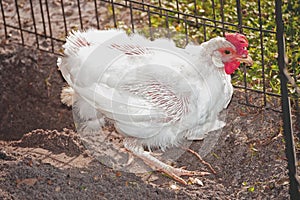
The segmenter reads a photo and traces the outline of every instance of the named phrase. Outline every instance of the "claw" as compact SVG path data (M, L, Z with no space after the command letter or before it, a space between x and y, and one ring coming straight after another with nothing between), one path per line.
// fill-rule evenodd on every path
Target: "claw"
M187 185L187 182L179 176L194 176L198 175L202 176L211 174L209 172L205 172L191 171L180 168L175 168L171 166L170 166L166 169L158 169L163 172L175 180L185 185Z
M151 153L144 150L143 147L134 145L130 142L127 141L129 140L125 140L124 143L125 148L132 152L132 153L140 158L153 169L156 170L161 171L169 176L175 180L187 186L187 182L179 176L190 176L201 175L201 176L210 174L211 173L205 172L191 171L183 169L185 167L181 168L176 168L169 165L159 160L151 155Z

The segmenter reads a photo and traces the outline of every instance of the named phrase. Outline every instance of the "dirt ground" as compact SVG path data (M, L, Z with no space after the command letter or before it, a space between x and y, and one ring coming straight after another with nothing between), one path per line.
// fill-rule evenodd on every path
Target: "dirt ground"
M56 57L50 54L9 43L0 45L0 89L1 93L0 102L0 199L289 199L288 189L287 162L285 157L280 115L279 113L268 110L253 108L241 104L243 92L236 90L227 114L227 123L215 148L204 159L216 169L217 174L197 177L201 182L184 186L158 172L147 174L135 174L115 171L103 165L86 151L80 140L80 136L76 133L73 122L72 111L61 103L59 98L60 90L65 84L56 66ZM177 160L176 167L185 166L189 169L200 170L205 168L193 155L185 153ZM199 149L199 142L193 142L190 149ZM260 100L254 93L251 97L255 100Z

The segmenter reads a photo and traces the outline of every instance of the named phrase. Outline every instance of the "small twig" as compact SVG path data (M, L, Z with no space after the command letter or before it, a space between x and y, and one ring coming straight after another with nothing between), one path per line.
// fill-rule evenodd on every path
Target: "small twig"
M294 78L292 78L287 69L288 68L284 68L283 71L284 74L290 83L295 89L295 91L296 91L299 96L300 94L300 89L297 85L296 80L295 82Z
M203 160L199 154L194 151L190 149L187 149L187 151L191 153L197 157L201 163L205 165L210 169L213 174L216 174L216 172L210 164L210 163L207 162Z
M49 75L47 75L49 76L45 78L45 82L47 91L47 95L49 98L51 94L50 93L50 89L51 85L50 80L53 74L55 68L52 68L50 71Z

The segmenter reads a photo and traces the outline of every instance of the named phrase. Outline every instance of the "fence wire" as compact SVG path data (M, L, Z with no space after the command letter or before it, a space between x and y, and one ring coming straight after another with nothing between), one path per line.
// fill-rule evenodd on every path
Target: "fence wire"
M277 111L281 111L280 102L280 86L279 81L273 80L273 76L279 76L274 73L279 71L278 66L274 67L275 63L270 62L270 59L277 60L271 54L266 53L267 45L276 46L275 40L276 36L275 27L265 27L266 18L273 20L275 25L275 19L265 15L264 7L261 6L261 2L257 1L253 6L256 11L253 17L258 18L258 25L249 24L249 12L245 6L239 1L228 1L225 5L225 1L208 1L204 3L196 0L184 1L165 1L144 0L140 1L126 0L79 1L61 0L54 1L42 0L16 1L8 0L0 0L2 18L1 23L2 28L0 33L9 39L30 47L34 46L39 49L56 54L62 54L61 47L68 32L74 29L86 29L90 28L103 29L114 28L131 29L132 31L145 29L145 27L164 27L172 31L176 31L191 36L198 44L218 35L224 35L225 32L238 32L246 34L249 38L250 42L250 52L255 53L255 60L259 67L251 68L243 66L241 68L240 74L233 77L234 86L244 90L244 100L239 102L251 106L268 108ZM290 95L296 115L299 115L299 95L295 92ZM229 16L223 11L228 10L233 14ZM292 79L297 80L297 76L294 72ZM270 66L270 64L273 70L269 71ZM270 45L269 41L275 42ZM255 72L259 69L259 73ZM299 85L298 81L295 85Z

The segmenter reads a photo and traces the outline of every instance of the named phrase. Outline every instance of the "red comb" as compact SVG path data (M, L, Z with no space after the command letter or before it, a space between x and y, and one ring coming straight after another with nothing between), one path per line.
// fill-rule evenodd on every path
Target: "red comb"
M248 51L247 49L248 45L248 41L246 37L246 36L243 35L238 33L225 33L225 36L226 40L233 44L236 48L238 54L241 55L248 55Z

